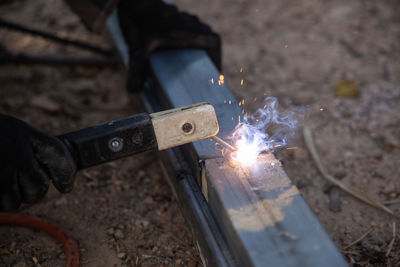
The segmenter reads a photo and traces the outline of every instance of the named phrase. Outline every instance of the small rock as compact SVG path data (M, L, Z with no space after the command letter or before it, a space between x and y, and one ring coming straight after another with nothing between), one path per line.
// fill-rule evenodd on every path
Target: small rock
M126 257L126 253L122 252L120 252L117 256L119 257L117 258L124 259Z
M190 260L188 264L188 267L196 267L197 266L197 262L194 260Z
M380 252L381 252L381 248L378 246L374 245L373 248L375 251Z
M154 202L153 198L150 196L149 196L145 198L144 203L147 204L153 204Z
M147 227L149 224L149 222L145 220L142 220L141 223L145 229L146 227L147 229Z
M329 192L329 203L328 208L333 212L339 212L342 210L341 207L340 191L337 186L332 186Z
M182 260L180 259L178 259L174 262L177 264L181 264L182 262Z
M344 153L344 157L348 159L349 159L353 156L353 152L351 151L345 151Z
M68 202L66 196L62 195L64 196L62 196L55 202L55 206L63 206L67 205Z
M61 105L56 102L48 97L44 95L38 95L40 96L36 96L31 99L30 104L33 107L37 107L35 108L41 109L45 111L54 113L57 112L61 111L62 108Z
M108 236L109 235L113 235L114 233L114 229L113 228L109 228L107 231Z
M123 239L125 237L123 232L119 229L117 229L114 234L114 238L115 237L119 239Z

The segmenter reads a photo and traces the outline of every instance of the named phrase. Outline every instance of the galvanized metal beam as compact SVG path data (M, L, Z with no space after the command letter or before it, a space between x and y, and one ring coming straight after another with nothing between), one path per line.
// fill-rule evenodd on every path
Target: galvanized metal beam
M221 230L217 224L197 182L193 172L189 165L194 161L187 161L185 147L189 147L184 145L184 146L171 149L159 153L162 163L161 167L166 175L167 180L173 193L176 198L181 211L188 225L202 260L205 266L237 266L222 234ZM107 27L110 35L114 42L123 63L127 67L129 63L129 50L124 40L121 29L119 27L118 18L115 11L107 21ZM165 110L165 103L159 102L159 97L151 95L156 91L162 95L162 90L156 89L157 83L154 78L149 77L143 92L140 95L141 103L149 113Z
M262 156L255 167L247 168L233 166L223 158L214 141L204 140L170 150L161 156L169 176L168 180L180 204L206 266L339 266L347 266L346 262L306 203L272 154ZM177 107L199 102L209 102L215 107L220 126L220 137L225 138L232 132L242 112L229 88L224 84L212 83L212 79L218 80L220 74L203 50L172 50L154 53L150 58L151 74L142 95L142 99L150 112ZM119 44L119 51L128 51L125 49ZM115 37L120 40L122 36Z

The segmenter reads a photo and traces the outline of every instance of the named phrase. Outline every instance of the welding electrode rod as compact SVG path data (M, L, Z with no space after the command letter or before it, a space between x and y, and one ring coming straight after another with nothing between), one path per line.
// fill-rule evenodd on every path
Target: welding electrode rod
M212 136L212 137L214 140L215 141L220 144L224 146L224 147L228 149L232 152L238 151L237 150L237 149L222 139L217 136Z

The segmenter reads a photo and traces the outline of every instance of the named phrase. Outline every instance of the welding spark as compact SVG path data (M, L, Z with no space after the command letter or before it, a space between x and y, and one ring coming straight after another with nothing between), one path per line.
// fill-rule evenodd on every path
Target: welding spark
M220 85L224 84L224 75L220 75L219 77L218 84Z
M263 109L260 109L251 116L244 116L243 120L237 124L233 133L229 138L237 150L229 153L232 160L245 166L249 166L255 163L260 153L265 152L270 152L277 148L281 148L287 146L287 140L294 135L298 121L293 110L282 111L278 109L278 102L276 97L267 97L264 101Z

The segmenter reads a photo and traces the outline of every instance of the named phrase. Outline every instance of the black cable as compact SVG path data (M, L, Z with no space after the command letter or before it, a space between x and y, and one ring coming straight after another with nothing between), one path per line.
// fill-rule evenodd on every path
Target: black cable
M47 39L67 45L73 46L90 51L100 54L104 56L112 56L114 52L93 45L91 44L76 40L72 40L68 38L62 38L57 36L50 33L39 30L34 29L24 26L13 23L0 18L0 27L8 28L8 29L22 32L27 33L32 35L36 35Z
M95 56L87 57L76 57L57 55L39 55L17 54L12 54L10 53L6 54L2 53L4 54L0 54L0 65L11 64L21 64L44 65L60 65L64 66L69 65L74 65L97 66L114 66L119 64L119 61L114 57L109 58L93 57Z

